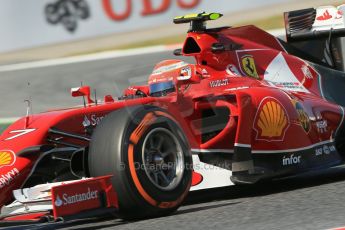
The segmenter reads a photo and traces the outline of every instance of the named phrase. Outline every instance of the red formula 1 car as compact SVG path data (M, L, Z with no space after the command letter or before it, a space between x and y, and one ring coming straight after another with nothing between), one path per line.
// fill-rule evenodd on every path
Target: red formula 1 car
M174 54L195 57L196 65L177 60L168 60L158 63L149 78L148 85L128 87L121 98L115 100L110 96L105 96L103 101L92 100L87 86L72 89L72 96L81 96L85 98L83 106L26 116L11 125L0 137L0 202L2 219L12 219L29 212L31 218L54 212L55 218L68 216L91 209L114 207L123 218L140 218L167 214L177 209L190 190L197 190L239 184L252 184L264 179L279 178L312 170L344 164L345 154L345 125L344 121L345 85L343 42L342 37L345 33L341 8L322 8L301 10L285 13L287 43L253 26L233 28L226 27L206 29L206 20L217 20L222 15L215 13L194 14L175 18L174 23L190 23L190 29L182 49L175 50Z

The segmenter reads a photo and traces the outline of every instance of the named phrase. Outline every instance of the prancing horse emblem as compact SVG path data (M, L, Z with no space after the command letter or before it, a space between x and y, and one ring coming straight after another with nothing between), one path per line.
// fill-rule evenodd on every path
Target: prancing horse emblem
M252 77L256 79L259 79L259 76L256 69L255 61L252 55L246 55L241 57L242 65L244 72L250 77Z

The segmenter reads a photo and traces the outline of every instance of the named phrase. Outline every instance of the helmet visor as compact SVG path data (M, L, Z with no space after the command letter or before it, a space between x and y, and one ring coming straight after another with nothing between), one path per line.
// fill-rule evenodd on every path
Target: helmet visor
M150 95L158 97L159 96L163 96L170 92L176 91L175 90L175 85L173 81L168 81L164 82L160 82L152 84L149 86L150 90Z

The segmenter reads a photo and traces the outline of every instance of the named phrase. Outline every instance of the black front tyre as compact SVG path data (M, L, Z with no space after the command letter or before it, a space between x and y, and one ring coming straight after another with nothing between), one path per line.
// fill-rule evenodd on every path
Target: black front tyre
M166 112L158 108L150 106L136 106L122 109L109 114L95 130L90 144L89 159L89 168L91 176L114 175L112 181L119 198L120 214L123 218L130 219L160 216L169 214L178 208L188 193L191 184L192 172L192 160L188 143L181 129L173 117Z

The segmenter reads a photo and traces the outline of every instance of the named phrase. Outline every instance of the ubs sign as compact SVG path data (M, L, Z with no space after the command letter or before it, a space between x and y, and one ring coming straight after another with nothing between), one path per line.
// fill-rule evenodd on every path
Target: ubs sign
M156 14L163 13L168 10L171 6L174 1L180 9L190 9L195 7L202 1L200 0L159 0L153 1L155 0L140 0L141 8L141 16L147 16ZM133 1L134 0L120 0L125 2L125 8L120 11L116 7L116 1L112 0L103 0L102 3L105 14L112 20L116 21L120 21L125 20L131 16L132 12L132 8L133 2L137 2L137 0Z

